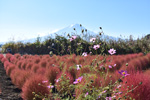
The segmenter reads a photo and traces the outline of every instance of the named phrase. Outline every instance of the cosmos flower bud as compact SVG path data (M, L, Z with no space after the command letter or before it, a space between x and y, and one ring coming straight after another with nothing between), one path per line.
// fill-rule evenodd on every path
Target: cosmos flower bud
M82 24L80 24L80 27L82 27Z

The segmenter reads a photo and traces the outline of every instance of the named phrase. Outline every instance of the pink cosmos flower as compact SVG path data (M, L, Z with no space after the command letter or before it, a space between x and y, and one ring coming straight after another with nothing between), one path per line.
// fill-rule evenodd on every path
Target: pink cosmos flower
M92 38L91 37L90 42L94 42L93 43L96 41L96 38Z
M59 82L59 79L57 79L56 82Z
M94 45L94 47L92 47L96 50L101 46L99 45Z
M82 55L83 56L87 56L87 52L83 52Z
M47 83L49 81L42 81L42 83Z
M80 83L83 77L82 75L81 77L80 77L73 82L75 84L79 83L79 81Z
M111 97L106 97L106 100L112 100Z
M46 87L50 88L54 88L54 86L52 85L50 85Z
M126 73L128 72L126 71L120 70L122 71L118 71L120 74L126 76L131 74Z
M72 36L70 39L70 41L72 41L76 39L78 37L76 36Z
M116 87L119 88L122 86L120 85L118 86Z
M82 67L81 63L80 65L75 65L77 66L77 70L78 70Z
M117 64L114 64L114 68L116 65Z
M112 68L112 66L110 65L107 67Z
M88 91L85 95L85 98L88 94Z
M115 51L113 48L107 51L112 55L116 53L116 49Z

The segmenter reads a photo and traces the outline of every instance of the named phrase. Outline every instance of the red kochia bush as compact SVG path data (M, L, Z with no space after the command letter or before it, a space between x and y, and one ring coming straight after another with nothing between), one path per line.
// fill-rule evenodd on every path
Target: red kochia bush
M8 54L7 52L6 57L10 62L10 59L13 55L9 53Z
M21 73L17 78L16 82L16 86L21 89L26 81L27 80L32 76L32 73L29 71L23 71L25 70L21 71Z
M41 59L39 57L34 59L34 63L38 64L39 63Z
M41 68L37 69L37 70L36 74L41 75L39 74L44 75L45 75L46 69L44 68Z
M26 66L26 70L30 70L32 68L33 64L33 62L28 62Z
M59 92L60 93L66 93L67 92L68 93L72 91L70 90L69 89L69 85L73 83L74 80L70 73L66 72L63 73L62 71L61 73L57 75L56 79L56 83L54 84L56 84L56 88ZM68 83L67 81L68 79ZM58 81L57 82L57 80L58 80Z
M16 60L17 60L16 57L12 56L11 55L10 62L14 64L15 64Z
M26 69L27 61L26 63L25 59L21 65L21 69L25 69L24 70Z
M3 54L0 54L0 61L3 57L4 58Z
M10 75L13 69L14 70L15 69L15 65L13 64L11 64L7 67L6 72L6 73L9 77Z
M12 83L16 85L17 77L19 77L21 75L23 70L21 70L17 68L15 69L14 69L10 75Z
M21 68L21 66L23 62L22 60L21 60L17 62L17 66L20 70Z
M32 99L36 96L33 95L33 91L34 92L39 95L42 95L49 94L49 89L47 88L48 84L47 83L43 83L41 82L46 80L43 76L37 75L32 76L30 79L27 80L22 89L22 96L23 100L34 100ZM36 98L36 100L42 100L40 98ZM40 83L42 85L37 85Z
M33 64L32 69L31 67L32 72L36 73L39 68L40 68L39 64Z
M98 89L101 85L101 81L100 83L101 79L98 75L94 74L90 74L90 76L83 77L81 81L82 82L80 82L76 84L77 86L77 88L75 88L76 100L79 100L79 95L84 94L86 94L88 91L85 89L91 90L92 89L92 85L93 86ZM85 87L87 88L82 90L83 87ZM90 93L89 94L90 96Z
M119 90L124 93L121 95L123 95L126 93L122 91L127 91L128 88L126 87L129 86L129 89L130 91L132 84L134 88L135 87L138 85L139 85L136 89L131 92L130 92L126 95L130 95L130 97L134 98L136 100L149 100L150 96L150 84L149 86L150 81L150 77L149 75L145 75L142 73L137 72L136 74L131 75L131 74L125 77L125 80L122 81L127 82L124 87L126 88L123 88L123 85ZM139 83L142 82L142 83L140 86ZM128 100L130 100L129 97Z
M4 64L4 69L6 70L9 65L12 64L8 61L5 61Z
M22 56L18 53L14 54L14 57L18 58L17 59L21 57Z
M41 60L39 63L40 67L46 68L47 64L48 63L44 60Z
M82 66L80 70L77 71L76 77L78 77L84 74L85 73L92 73L90 69L90 67L84 66Z
M50 67L52 68L47 68L46 71L45 75L49 82L53 84L54 85L57 74L61 73L60 72L60 69L57 67Z
M5 58L2 58L1 61L3 64L5 61L9 61Z

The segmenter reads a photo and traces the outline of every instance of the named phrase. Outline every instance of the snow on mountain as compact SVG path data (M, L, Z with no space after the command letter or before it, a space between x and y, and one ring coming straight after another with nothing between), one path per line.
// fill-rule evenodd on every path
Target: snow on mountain
M79 36L84 38L86 37L82 37L86 35L90 37L98 35L98 33L95 33L87 29L81 25L79 24L73 24L69 26L56 32L55 33L60 36L65 36L63 37L69 38L67 37L68 33L70 36L74 35ZM54 33L53 33L49 35L53 36L51 37L54 37Z
M91 31L87 29L83 26L79 24L73 24L69 26L58 31L54 33L52 33L48 35L40 37L41 41L44 41L49 35L51 38L55 38L56 34L60 36L63 36L67 38L68 38L67 34L68 36L68 32L70 36L73 35L79 36L84 38L82 39L87 39L85 40L89 41L91 37L97 37L95 36L100 34L98 33L96 33ZM107 38L115 40L117 40L117 38L111 36L103 35L102 34L101 39L109 40ZM36 41L37 37L33 38L25 40L21 40L21 42L25 43L29 42L32 43ZM85 36L87 37L82 37Z

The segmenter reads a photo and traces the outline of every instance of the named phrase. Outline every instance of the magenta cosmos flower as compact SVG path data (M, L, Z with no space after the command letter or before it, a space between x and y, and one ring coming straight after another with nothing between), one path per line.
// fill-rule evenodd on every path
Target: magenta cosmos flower
M70 39L70 41L72 41L76 39L78 37L76 36L72 36Z
M83 56L87 56L87 52L83 52L82 55Z
M115 51L113 48L107 51L112 55L116 53L116 49Z
M54 88L54 86L52 85L50 85L46 87L50 88Z
M85 95L85 98L88 94L88 91Z
M83 77L82 75L81 77L80 77L73 82L73 84L77 84L77 83L81 82L81 81Z
M122 71L118 71L120 74L126 76L131 74L126 73L128 72L126 71L120 70Z
M93 43L96 41L96 38L92 38L91 37L90 42L94 42Z
M100 45L95 45L93 47L96 51L99 47L100 49Z
M106 100L112 100L112 98L110 97L106 97Z

